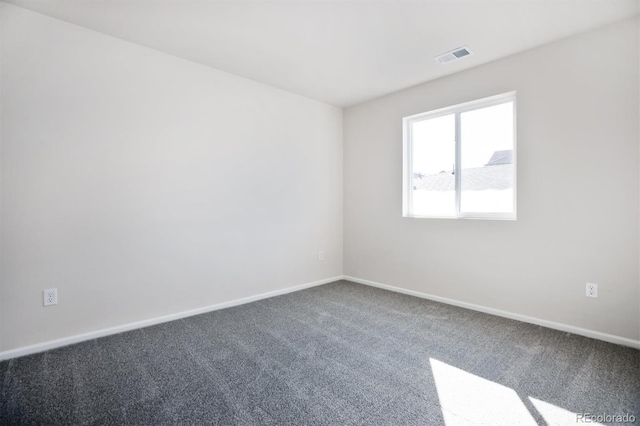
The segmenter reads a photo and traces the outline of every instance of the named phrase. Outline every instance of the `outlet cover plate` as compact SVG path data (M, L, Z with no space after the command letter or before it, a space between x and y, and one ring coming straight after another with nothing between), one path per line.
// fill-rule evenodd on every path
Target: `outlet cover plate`
M586 296L588 297L597 298L598 296L598 285L595 283L586 283Z
M55 289L49 289L43 290L43 305L46 306L57 305L58 301L57 296L57 289L53 288Z

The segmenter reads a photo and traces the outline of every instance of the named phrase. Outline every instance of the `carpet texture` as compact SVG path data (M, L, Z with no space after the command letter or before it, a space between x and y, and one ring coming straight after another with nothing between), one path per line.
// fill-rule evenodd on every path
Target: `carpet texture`
M94 340L0 363L0 424L150 425L181 424L264 425L337 425L576 424L576 413L632 415L640 422L640 351L620 346L345 281L341 281L282 296Z

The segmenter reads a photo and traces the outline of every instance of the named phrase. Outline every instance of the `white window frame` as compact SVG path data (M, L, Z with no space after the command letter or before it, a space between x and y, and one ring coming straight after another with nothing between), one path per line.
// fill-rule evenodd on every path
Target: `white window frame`
M403 216L413 218L473 219L516 220L517 216L517 144L516 91L505 93L444 108L409 116L403 118ZM460 114L470 111L503 104L513 101L513 185L513 213L485 212L460 212L461 184L461 139ZM431 119L450 114L455 114L455 184L455 214L445 216L421 215L413 215L413 150L411 129L413 124L420 121Z

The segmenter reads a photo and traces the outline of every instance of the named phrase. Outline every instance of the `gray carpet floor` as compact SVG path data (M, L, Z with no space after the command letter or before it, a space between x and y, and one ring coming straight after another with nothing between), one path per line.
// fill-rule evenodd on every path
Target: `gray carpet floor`
M0 423L5 424L161 425L166 424L273 425L357 425L560 424L563 417L568 424L577 424L573 413L630 414L640 420L640 351L620 346L353 283L341 281L282 296L69 346L0 363ZM493 420L486 421L486 410L493 409Z

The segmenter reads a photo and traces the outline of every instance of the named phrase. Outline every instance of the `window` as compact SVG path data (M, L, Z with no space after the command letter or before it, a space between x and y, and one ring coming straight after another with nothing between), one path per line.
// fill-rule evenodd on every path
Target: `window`
M408 217L460 218L516 219L516 148L515 115L516 99L515 92L496 96L424 113L404 118L404 163L403 216Z

